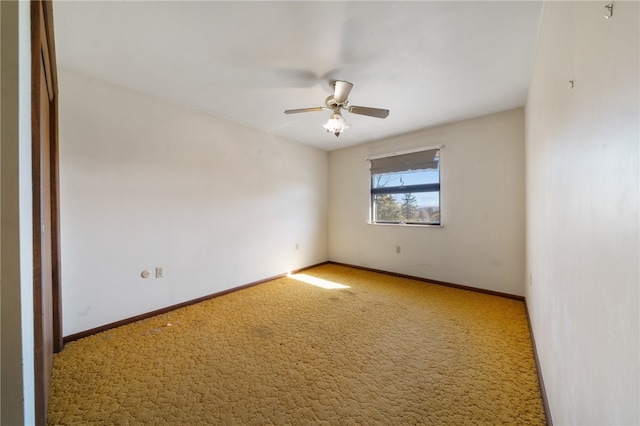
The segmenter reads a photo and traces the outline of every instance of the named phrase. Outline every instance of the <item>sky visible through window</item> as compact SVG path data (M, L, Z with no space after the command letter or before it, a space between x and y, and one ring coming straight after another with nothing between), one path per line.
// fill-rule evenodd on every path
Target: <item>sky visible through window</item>
M373 177L373 188L386 187L403 186L422 184L439 183L439 170L435 169L428 169L426 170L414 170L398 172L378 174ZM412 193L416 198L418 205L426 207L435 207L439 206L439 192L425 192L421 193ZM403 196L401 193L394 196L396 201L400 201Z

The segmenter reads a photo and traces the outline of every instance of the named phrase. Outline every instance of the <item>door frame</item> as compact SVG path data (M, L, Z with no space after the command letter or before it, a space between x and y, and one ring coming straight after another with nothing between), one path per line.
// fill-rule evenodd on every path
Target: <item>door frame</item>
M46 385L48 382L47 373L43 367L45 361L54 355L45 353L42 336L44 327L43 319L41 262L42 245L41 226L43 218L41 212L41 191L45 190L50 192L51 202L51 250L52 276L53 352L59 352L63 348L61 298L61 267L59 196L58 90L58 86L53 23L53 5L51 1L35 0L31 2L31 119L32 141L32 184L33 216L33 260L34 328L35 415L37 424L46 424L47 397L49 390ZM40 78L41 72L45 73L49 89L50 157L50 188L41 188L41 131Z

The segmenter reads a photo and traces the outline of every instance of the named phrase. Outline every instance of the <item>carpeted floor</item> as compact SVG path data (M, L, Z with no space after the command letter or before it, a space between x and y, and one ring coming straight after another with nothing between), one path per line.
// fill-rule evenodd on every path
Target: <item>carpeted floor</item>
M315 425L448 425L545 424L524 304L519 301L328 264L182 309L85 338L67 345L54 359L48 422L52 425L262 425L266 424Z

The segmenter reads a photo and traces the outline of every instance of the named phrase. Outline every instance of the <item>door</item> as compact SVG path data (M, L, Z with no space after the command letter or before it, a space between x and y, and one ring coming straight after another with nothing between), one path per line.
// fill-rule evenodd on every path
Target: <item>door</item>
M53 353L62 349L62 342L60 300L60 278L58 184L57 105L57 82L55 70L55 50L53 46L52 8L50 2L34 1L31 7L32 63L32 148L34 268L34 336L35 412L37 424L42 425L46 424L46 419Z

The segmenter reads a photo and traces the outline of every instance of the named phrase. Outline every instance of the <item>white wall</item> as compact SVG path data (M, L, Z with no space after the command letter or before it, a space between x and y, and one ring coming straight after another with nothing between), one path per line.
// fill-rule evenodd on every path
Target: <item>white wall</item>
M31 157L31 89L30 3L26 2L0 2L1 18L0 30L1 36L0 61L2 66L0 73L1 100L0 119L0 156L1 160L0 173L0 215L2 232L0 236L0 258L1 371L1 390L2 399L0 422L5 425L34 424L35 417L34 372L33 287Z
M60 129L61 211L64 336L75 333L327 260L328 153L292 142L84 75L62 69L60 73ZM140 272L158 266L165 267L165 278L141 278Z
M334 261L518 295L524 295L524 111L520 108L487 116L432 128L409 134L330 152L329 258ZM435 227L368 224L370 208L370 177L368 157L392 152L443 144L441 155L441 207L443 228ZM401 245L401 254L396 253L396 245Z
M526 111L527 195L527 275L530 279L526 295L554 424L603 425L640 424L639 283L639 72L639 2L614 2L614 18L604 19L604 2L547 2L544 7L541 29ZM575 82L572 91L567 84L572 78Z

